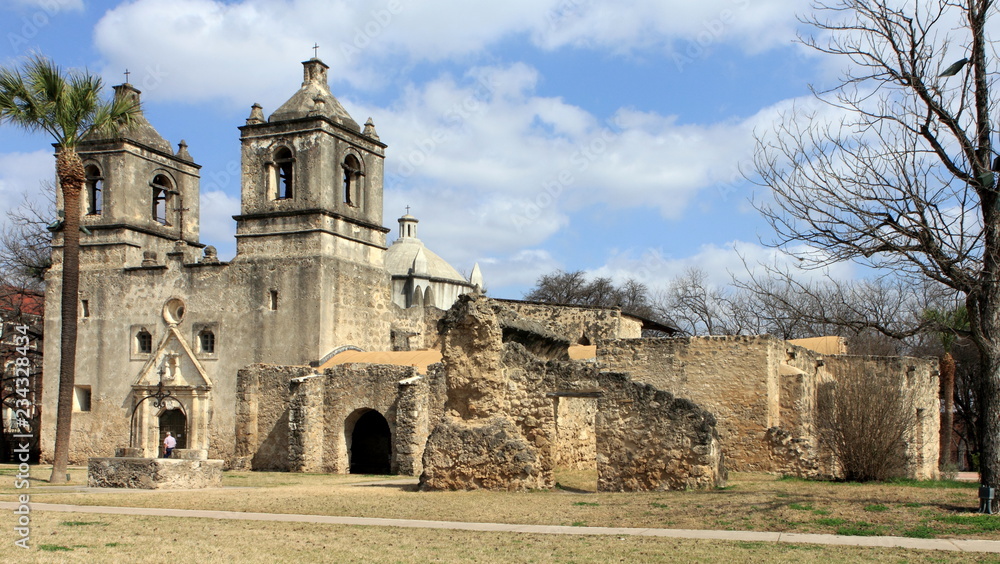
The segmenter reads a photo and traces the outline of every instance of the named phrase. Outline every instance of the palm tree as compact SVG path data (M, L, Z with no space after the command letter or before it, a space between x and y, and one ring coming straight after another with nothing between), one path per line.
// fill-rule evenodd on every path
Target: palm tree
M80 245L80 197L85 181L84 165L77 151L78 144L90 135L112 136L131 126L139 110L136 102L123 98L108 102L101 99L102 80L84 71L70 71L65 73L56 65L41 55L32 55L20 69L0 68L0 124L8 123L26 130L48 132L56 141L56 172L64 209L61 302L60 376L59 380L56 434L51 483L64 483L68 466L72 407L75 377Z
M938 328L938 335L944 351L939 360L940 386L940 394L943 401L943 410L941 415L940 448L939 462L942 467L953 462L950 457L955 434L954 419L954 407L956 363L951 351L958 337L967 335L969 330L968 312L965 306L958 306L950 310L944 310L932 309L925 312L925 318L937 324Z

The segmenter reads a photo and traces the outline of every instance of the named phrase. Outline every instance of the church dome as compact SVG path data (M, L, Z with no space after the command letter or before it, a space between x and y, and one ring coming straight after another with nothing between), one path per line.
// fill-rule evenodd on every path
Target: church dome
M416 225L419 220L408 214L399 219L400 227L400 237L388 248L385 258L385 268L393 278L408 277L412 275L456 283L469 286L469 281L442 258L426 247L421 240L416 237Z

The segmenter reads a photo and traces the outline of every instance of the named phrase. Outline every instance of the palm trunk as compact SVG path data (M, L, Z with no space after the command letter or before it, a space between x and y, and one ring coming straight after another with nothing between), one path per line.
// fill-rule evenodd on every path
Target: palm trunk
M71 437L71 422L75 379L78 306L80 235L80 197L85 181L84 169L80 157L73 150L60 150L57 154L57 173L63 197L64 211L61 304L60 374L58 392L56 431L52 473L49 483L62 483L66 481Z
M954 411L954 386L956 367L955 361L950 352L945 352L939 360L940 380L940 393L943 404L943 412L941 417L939 467L946 470L946 465L953 463L952 454L954 431L953 415Z

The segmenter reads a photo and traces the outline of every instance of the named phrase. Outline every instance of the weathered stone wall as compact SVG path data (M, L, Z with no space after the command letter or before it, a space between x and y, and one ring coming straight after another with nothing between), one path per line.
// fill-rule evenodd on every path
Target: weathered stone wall
M109 458L92 458L88 460L88 487L148 489L184 489L221 487L223 464L222 460L169 459L155 458Z
M289 390L292 380L313 374L313 369L305 367L263 365L259 364L246 367L239 371L237 380L236 427L236 446L232 465L235 469L285 471L290 469L289 446L289 422L291 403Z
M628 373L637 381L650 384L677 397L689 398L716 416L721 443L726 456L727 468L740 471L767 471L771 469L770 455L763 442L767 429L779 425L777 350L778 340L768 337L697 337L693 338L639 339L609 341L598 344L598 361L603 370Z
M554 360L544 361L529 352L519 341L563 342L540 335L530 340L523 335L529 325L512 323L506 307L481 296L462 296L442 323L445 330L443 353L447 387L446 413L433 428L425 452L421 486L426 489L516 489L552 487L552 470L560 459L583 465L595 460L605 489L667 489L677 487L706 487L726 480L712 416L688 401L673 402L674 397L647 386L633 384L625 376L598 374L595 365ZM609 396L598 400L596 415L584 402L563 409L564 431L560 433L558 402L565 399L578 400L587 395L598 395L600 389ZM504 342L504 336L518 335L518 341ZM636 446L641 437L649 446ZM518 332L508 333L510 326L518 327ZM596 437L591 444L586 431Z
M516 359L528 358L523 346L513 343L505 347L503 341L503 328L498 318L502 308L483 296L466 295L459 298L442 322L444 330L443 362L447 375L445 413L432 430L425 449L421 488L434 490L547 488L553 486L551 445L555 440L555 417L552 402L544 397L544 388L554 389L554 382L541 383L545 377L519 367Z
M556 305L510 300L496 300L501 304L525 318L540 322L550 330L564 337L572 344L583 344L590 345L606 339L637 338L641 336L641 324L633 318L624 318L619 308L605 308L581 306Z
M555 467L560 468L582 470L597 468L597 447L596 418L598 410L598 398L592 397L556 396L555 401L557 439L555 453Z
M780 472L803 476L818 476L831 472L816 439L815 417L817 385L830 378L819 354L769 336L735 336L620 340L601 343L598 347L598 361L604 369L628 372L635 379L696 402L715 415L727 466L733 470Z
M397 402L400 395L400 382L417 376L415 368L402 366L363 364L336 365L325 372L319 391L324 394L324 412L321 420L327 431L322 444L323 471L345 473L350 472L350 439L358 416L369 410L377 410L386 420L392 434L392 472L399 471L397 455L401 448L407 451L410 459L414 448L412 436L403 436L399 433ZM404 428L409 433L416 433L421 421L420 414L410 420L410 411L403 414L405 421ZM409 474L413 468L404 468ZM406 403L413 404L412 397Z
M658 390L649 385L633 382L624 374L600 373L600 383L604 393L598 402L597 426L598 464L598 490L603 491L648 491L710 488L725 485L727 474L713 415L688 400L675 398L672 394Z
M395 338L392 348L394 350L416 350L439 349L441 345L441 339L438 326L439 321L444 317L446 311L435 307L419 307L401 308L393 303L391 329Z
M392 471L403 475L418 475L422 469L423 450L429 433L429 420L441 417L445 400L443 378L438 365L432 366L426 375L417 375L414 368L405 366L362 364L349 364L332 367L323 374L315 374L310 368L261 365L250 366L240 371L238 381L239 406L237 412L237 467L255 469L348 473L350 469L351 436L358 418L370 409L378 412L387 420L392 438Z
M937 479L940 475L938 466L940 421L939 379L938 366L936 360L907 357L888 357L838 355L825 357L826 367L836 381L838 373L859 369L881 380L900 382L901 388L894 390L885 390L887 394L893 393L907 395L915 412L914 425L905 433L906 453L906 464L904 470L907 477L915 479ZM877 400L872 403L877 407Z

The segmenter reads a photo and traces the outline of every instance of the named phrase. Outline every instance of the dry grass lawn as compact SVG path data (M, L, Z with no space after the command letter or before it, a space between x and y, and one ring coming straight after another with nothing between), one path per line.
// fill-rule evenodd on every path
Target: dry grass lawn
M660 562L795 563L814 559L825 563L872 562L997 562L995 556L934 551L826 546L802 544L709 541L636 537L607 537L486 533L461 531L385 528L149 517L124 517L112 515L37 513L33 527L39 533L32 539L33 549L22 553L3 546L4 561L34 563L69 562L126 562L130 564L172 562L226 563L370 562L383 564L433 562L529 563L561 563Z
M374 479L361 476L226 472L223 489L192 491L137 491L91 492L45 487L48 470L33 467L32 502L171 508L531 524L770 531L1000 540L1000 517L972 514L978 503L976 484L951 482L872 484L810 482L757 474L733 474L728 488L706 491L629 493L589 493L577 491L593 484L593 476L570 472L558 476L562 489L526 492L417 492L413 484L356 484ZM33 544L52 548L31 554L48 563L54 558L104 561L123 558L140 562L164 560L162 550L199 555L199 561L273 561L334 560L394 562L470 561L526 562L713 561L722 558L738 562L778 562L820 558L834 562L871 561L967 561L1000 562L997 556L761 543L741 543L626 537L581 537L248 522L39 512L35 514ZM0 501L14 501L13 467L0 465ZM72 484L85 484L85 468L72 469ZM157 539L170 538L164 547Z

